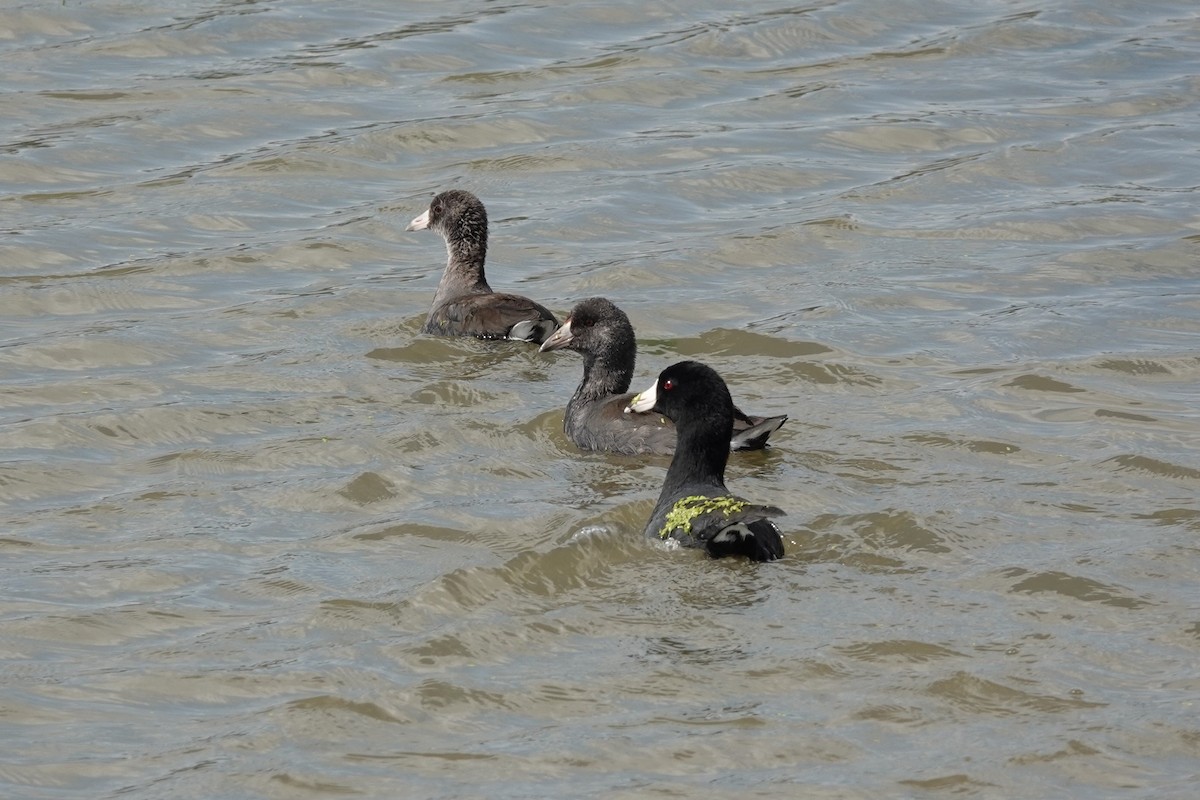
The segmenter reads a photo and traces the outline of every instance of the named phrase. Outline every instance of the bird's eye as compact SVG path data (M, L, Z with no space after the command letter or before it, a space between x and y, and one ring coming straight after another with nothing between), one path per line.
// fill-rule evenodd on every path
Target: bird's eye
M440 203L435 203L432 207L432 215L439 215L442 211L442 207Z
M662 384L662 391L669 391L675 388L677 383L672 379L665 379Z

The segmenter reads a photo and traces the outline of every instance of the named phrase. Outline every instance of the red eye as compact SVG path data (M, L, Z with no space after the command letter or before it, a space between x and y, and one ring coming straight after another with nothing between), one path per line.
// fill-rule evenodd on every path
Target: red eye
M662 384L662 391L669 391L676 387L676 382L672 379L665 379Z

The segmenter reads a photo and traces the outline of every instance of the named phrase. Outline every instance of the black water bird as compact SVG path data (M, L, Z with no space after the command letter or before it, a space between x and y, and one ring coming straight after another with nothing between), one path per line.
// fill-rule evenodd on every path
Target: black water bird
M411 222L407 230L432 230L440 234L446 242L448 260L422 332L441 336L472 336L483 339L510 339L540 343L558 326L557 320L548 309L528 298L514 294L493 292L486 279L484 269L487 246L488 225L485 207L474 194L461 190L447 190L435 196L427 210Z
M636 357L636 343L632 325L623 311L602 296L579 301L562 324L541 346L540 352L562 349L576 350L584 357L584 376L567 406L563 427L565 435L581 449L605 451L629 455L654 454L671 455L676 447L676 424L660 415L622 413L634 394L628 391L632 379ZM731 450L761 449L766 446L768 437L786 421L786 415L763 418L746 415L734 406L733 411L733 433L726 443Z
M754 561L771 561L784 556L781 532L770 518L785 514L780 508L755 504L730 493L723 482L734 418L733 404L725 383L713 369L699 362L683 360L662 371L653 385L634 397L625 412L657 412L674 420L678 433L678 444L656 505L644 533L647 537L677 540L685 546L703 548L712 558L741 554Z

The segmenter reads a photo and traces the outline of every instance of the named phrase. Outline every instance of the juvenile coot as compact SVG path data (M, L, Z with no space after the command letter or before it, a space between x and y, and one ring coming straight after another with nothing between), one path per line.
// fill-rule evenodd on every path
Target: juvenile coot
M448 190L434 197L428 209L410 223L407 230L434 230L445 239L449 257L429 314L422 329L424 333L447 336L472 336L483 339L510 339L541 343L557 326L557 320L549 310L528 298L513 294L493 292L485 277L484 268L487 246L487 217L485 207L475 195L463 190Z
M755 561L772 561L784 555L781 532L769 517L784 515L778 507L757 505L730 493L723 482L733 424L733 404L724 381L713 369L696 361L683 361L666 368L651 387L634 397L625 412L655 411L674 420L678 433L678 445L644 535L661 539L674 538L684 545L705 549L712 558L741 554Z
M631 415L622 413L634 394L629 389L636 358L636 344L632 325L623 311L602 296L579 301L562 324L541 346L540 352L562 349L576 350L584 357L584 376L565 410L563 430L567 437L581 449L606 451L629 455L652 454L669 455L676 450L676 425L660 415L644 414ZM786 421L787 415L766 418L749 416L733 407L733 433L727 444L733 450L760 449L766 446L768 437Z

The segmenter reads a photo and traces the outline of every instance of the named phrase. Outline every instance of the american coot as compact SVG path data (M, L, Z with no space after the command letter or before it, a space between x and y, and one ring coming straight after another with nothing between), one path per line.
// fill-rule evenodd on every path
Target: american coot
M730 493L723 482L729 450L727 446L733 426L733 404L724 381L712 368L695 361L682 361L664 370L653 385L633 398L625 412L657 412L675 420L679 441L656 505L645 531L647 537L678 540L682 545L706 549L710 556L744 555L753 561L770 561L783 557L781 530L768 518L785 514L778 507L757 505Z
M643 414L633 415L621 413L634 394L628 391L637 355L634 331L626 314L604 297L594 297L579 302L572 310L561 327L542 344L540 352L561 349L575 350L583 355L585 374L568 405L564 417L564 433L581 449L606 451L629 455L650 454L671 455L676 449L676 425L660 415ZM750 417L733 406L733 433L727 444L732 450L760 449L766 446L767 438L785 422L788 416Z
M446 240L448 260L427 319L422 329L424 333L447 336L473 336L484 339L512 339L540 343L557 327L557 320L547 308L523 296L493 292L485 277L484 268L487 246L487 217L485 207L475 195L463 190L448 190L434 197L428 209L410 223L407 230L434 230Z

